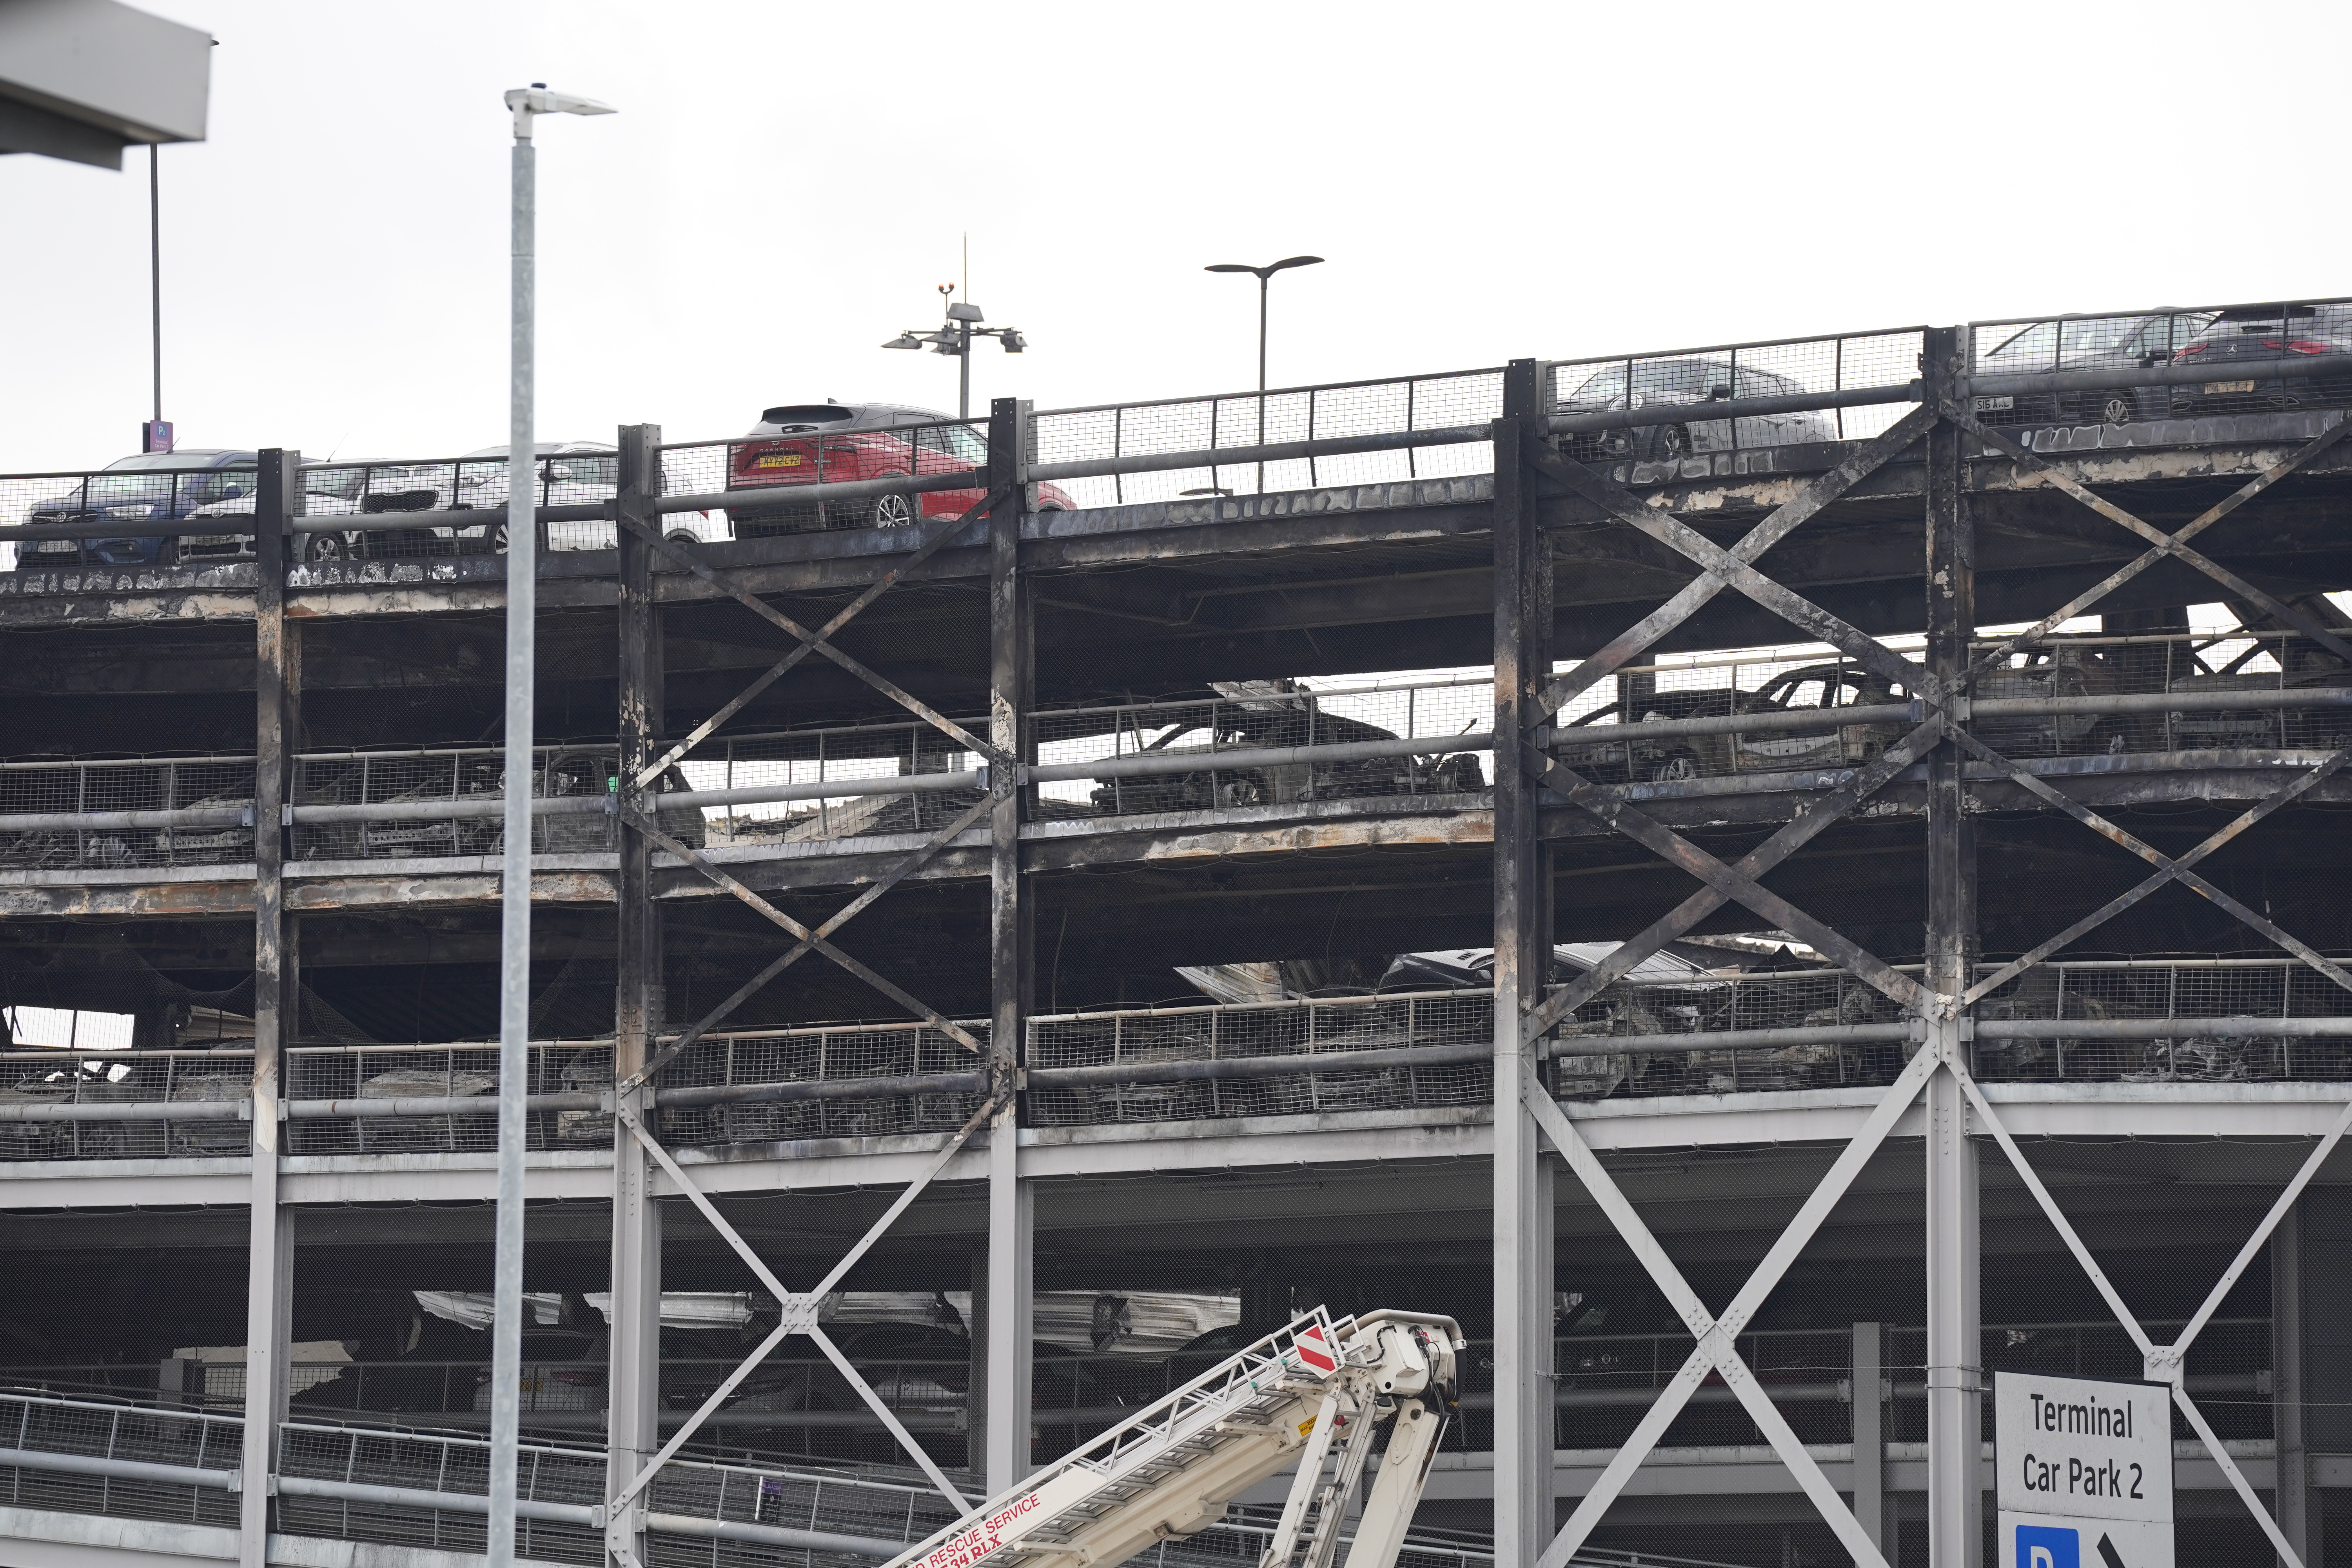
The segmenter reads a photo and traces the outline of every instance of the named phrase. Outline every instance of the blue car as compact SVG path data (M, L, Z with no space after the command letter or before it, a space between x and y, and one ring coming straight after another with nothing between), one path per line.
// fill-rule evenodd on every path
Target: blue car
M203 507L252 494L257 481L257 453L248 450L187 450L128 457L88 476L73 492L35 504L25 520L27 527L76 526L112 520L130 521L178 521ZM19 567L94 564L170 564L178 559L178 540L168 535L115 539L67 539L28 541L17 544Z

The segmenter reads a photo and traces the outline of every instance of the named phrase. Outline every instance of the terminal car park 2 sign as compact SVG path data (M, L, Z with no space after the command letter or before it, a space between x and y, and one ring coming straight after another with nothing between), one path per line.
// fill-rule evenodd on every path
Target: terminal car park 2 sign
M2164 1384L2000 1372L1994 1375L2000 1568L2174 1568L2172 1447L2169 1390Z

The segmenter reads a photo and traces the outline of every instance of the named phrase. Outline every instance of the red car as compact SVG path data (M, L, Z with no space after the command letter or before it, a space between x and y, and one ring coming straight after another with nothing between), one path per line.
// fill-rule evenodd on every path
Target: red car
M980 429L939 411L887 405L846 405L831 403L769 407L745 440L730 447L730 489L865 480L895 475L948 473L986 468L988 445ZM831 501L792 501L730 511L737 538L755 538L829 529L904 526L924 519L959 516L984 497L982 486ZM1051 484L1037 485L1036 510L1063 510L1071 506L1068 495Z

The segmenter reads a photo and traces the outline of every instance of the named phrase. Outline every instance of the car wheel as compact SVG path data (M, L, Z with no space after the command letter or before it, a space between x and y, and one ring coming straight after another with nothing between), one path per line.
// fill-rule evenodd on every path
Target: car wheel
M329 563L347 562L355 554L351 536L338 532L322 532L309 535L301 552L302 559L315 563Z
M1699 771L1696 759L1686 752L1678 752L1659 763L1651 772L1652 782L1665 783L1687 781L1698 777Z
M486 542L489 553L507 554L509 546L509 530L507 521L501 520L489 531Z
M2112 426L2118 426L2134 422L2137 417L2137 402L2128 392L2119 390L2108 393L2099 400L2094 411L2099 423Z
M159 541L154 560L158 566L168 566L179 563L180 556L180 540L175 537L167 537Z
M1686 426L1675 425L1663 426L1658 429L1654 443L1654 454L1656 461L1679 461L1687 455L1690 449L1690 437Z
M690 531L677 531L666 535L667 542L674 544L691 545L701 542L699 537Z
M901 527L912 525L916 520L913 497L906 494L887 494L874 498L868 508L866 521L869 527Z

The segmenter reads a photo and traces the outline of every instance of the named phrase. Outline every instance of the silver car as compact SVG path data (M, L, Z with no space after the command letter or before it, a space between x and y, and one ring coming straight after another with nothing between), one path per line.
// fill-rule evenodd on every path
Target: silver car
M1717 359L1686 357L1613 362L1599 369L1570 392L1555 412L1563 415L1597 414L1665 405L1690 405L1696 416L1673 423L1579 434L1568 437L1565 451L1579 461L1674 461L1693 454L1784 445L1835 441L1840 438L1832 418L1816 409L1716 420L1703 417L1705 405L1727 400L1803 395L1809 390L1787 376Z

